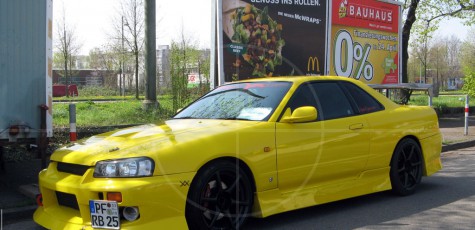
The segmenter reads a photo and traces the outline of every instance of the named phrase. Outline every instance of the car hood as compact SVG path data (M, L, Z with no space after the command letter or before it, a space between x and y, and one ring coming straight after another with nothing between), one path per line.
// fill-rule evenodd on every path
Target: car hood
M93 166L97 161L115 159L146 156L154 158L157 158L161 149L165 149L189 142L196 142L200 139L236 131L253 125L259 122L255 121L206 120L189 119L184 119L180 120L171 120L167 121L162 125L155 125L151 124L133 127L114 131L90 137L63 147L57 150L52 154L51 159L53 161L84 165Z

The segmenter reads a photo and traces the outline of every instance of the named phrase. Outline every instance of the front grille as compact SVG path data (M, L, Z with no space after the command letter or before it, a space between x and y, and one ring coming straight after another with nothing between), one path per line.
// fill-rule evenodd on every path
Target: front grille
M81 176L83 176L88 169L91 167L82 165L59 162L57 164L57 169L59 172L63 172Z
M79 207L77 201L76 196L73 194L64 193L56 191L56 195L58 202L59 205L79 210Z

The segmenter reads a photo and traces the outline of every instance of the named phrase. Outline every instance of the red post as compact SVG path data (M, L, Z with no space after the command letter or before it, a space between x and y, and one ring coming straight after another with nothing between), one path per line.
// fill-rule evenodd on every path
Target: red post
M470 96L466 95L465 102L465 120L464 135L468 135L468 126L469 110L469 97Z
M69 110L70 128L70 141L73 142L77 140L76 120L76 109L75 104L69 104Z

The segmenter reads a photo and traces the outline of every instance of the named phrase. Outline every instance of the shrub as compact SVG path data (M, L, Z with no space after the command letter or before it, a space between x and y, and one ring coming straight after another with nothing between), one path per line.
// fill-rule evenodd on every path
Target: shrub
M464 80L463 91L469 95L469 96L474 97L475 95L475 72L473 72L465 76Z

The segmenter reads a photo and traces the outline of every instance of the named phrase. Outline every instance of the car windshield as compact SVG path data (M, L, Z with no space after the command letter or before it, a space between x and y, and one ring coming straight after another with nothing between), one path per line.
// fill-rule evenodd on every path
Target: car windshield
M291 82L254 82L250 83L237 83L222 86L210 92L184 109L174 116L175 119L214 119L237 120L245 120L260 121L267 120L271 115L279 104L291 86Z

